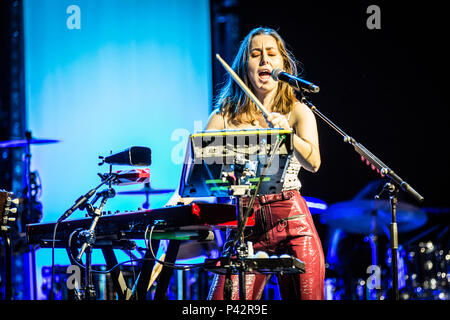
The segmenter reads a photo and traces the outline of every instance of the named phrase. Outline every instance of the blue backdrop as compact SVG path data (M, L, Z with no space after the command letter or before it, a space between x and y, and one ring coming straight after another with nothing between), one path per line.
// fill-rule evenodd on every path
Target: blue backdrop
M151 182L154 188L176 188L180 179L183 157L188 135L203 128L209 113L212 93L209 1L205 0L186 1L180 0L150 1L136 0L24 0L26 102L28 127L36 138L59 139L60 143L32 147L32 170L37 170L42 181L43 222L55 221L80 196L99 183L98 173L106 172L107 167L98 167L98 156L108 155L110 151L119 151L131 146L146 146L152 149ZM145 201L144 196L117 196L108 202L104 210L135 210ZM40 272L42 266L51 264L50 249L41 249L36 252L38 279L41 283ZM161 207L171 195L161 195L150 197L151 208ZM69 264L65 251L57 250L56 264ZM142 185L117 187L116 191L140 189ZM102 263L101 257L95 254L93 263ZM78 211L71 217L81 217L85 214ZM117 170L126 168L116 166Z

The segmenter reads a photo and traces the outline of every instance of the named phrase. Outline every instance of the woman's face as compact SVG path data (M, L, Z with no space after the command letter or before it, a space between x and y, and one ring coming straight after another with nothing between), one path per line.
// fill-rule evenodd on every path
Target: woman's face
M247 68L247 74L250 82L258 95L264 95L277 89L278 84L271 76L272 70L276 68L283 69L283 59L279 51L275 38L270 35L255 35L251 41L250 46L250 50Z

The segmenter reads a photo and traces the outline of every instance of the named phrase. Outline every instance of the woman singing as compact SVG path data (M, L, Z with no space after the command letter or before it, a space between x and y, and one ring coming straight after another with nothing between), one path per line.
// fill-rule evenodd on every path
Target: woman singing
M274 127L294 130L294 155L289 164L282 193L257 196L254 205L256 224L244 240L253 242L254 251L264 251L269 255L290 254L305 263L305 274L278 275L278 281L282 299L324 300L324 285L325 265L322 246L311 215L304 199L299 192L301 185L298 176L299 170L303 168L311 172L317 172L321 163L316 122L314 115L311 110L297 99L293 90L288 84L275 81L271 76L272 69L278 68L295 75L297 71L296 63L293 57L287 49L283 40L277 32L268 28L255 28L245 37L232 64L232 68L263 105L269 113L267 120L257 107L239 86L230 77L218 96L215 110L210 117L205 130L250 129ZM250 300L260 299L267 279L265 275L246 274L246 297ZM225 275L216 275L209 293L209 299L223 299ZM238 276L232 276L233 283L232 298L238 299ZM244 198L243 203L248 202L248 198Z

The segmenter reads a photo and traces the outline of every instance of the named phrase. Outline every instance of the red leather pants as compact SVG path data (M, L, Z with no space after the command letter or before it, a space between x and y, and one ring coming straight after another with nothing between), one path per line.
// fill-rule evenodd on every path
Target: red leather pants
M304 199L297 190L289 190L282 193L262 196L257 197L253 205L256 221L255 226L247 228L244 240L253 242L254 252L264 251L270 255L290 254L305 263L305 274L295 274L277 275L278 282L282 299L324 300L324 287L325 265L323 250L309 210ZM246 273L246 300L257 300L261 298L268 276L261 274L254 274ZM223 300L223 295L225 279L225 275L215 275L209 294L208 299L217 300ZM239 297L238 275L232 275L232 299L236 301ZM247 204L250 199L242 199L243 205Z

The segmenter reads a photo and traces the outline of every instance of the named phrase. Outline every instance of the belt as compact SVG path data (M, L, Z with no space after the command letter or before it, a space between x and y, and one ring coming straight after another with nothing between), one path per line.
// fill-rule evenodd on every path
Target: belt
M259 202L260 205L270 204L271 203L284 200L288 200L295 196L295 191L297 190L288 190L284 191L280 192L282 193L275 194L271 194L259 196L257 198Z

